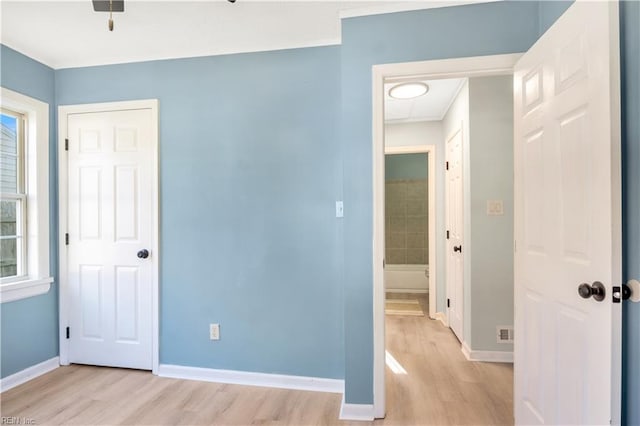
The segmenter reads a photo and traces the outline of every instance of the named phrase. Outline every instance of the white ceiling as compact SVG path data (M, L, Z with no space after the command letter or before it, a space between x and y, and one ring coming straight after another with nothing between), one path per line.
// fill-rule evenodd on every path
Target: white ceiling
M54 68L64 68L171 58L190 57L336 44L340 43L340 18L479 2L484 0L446 1L415 0L411 1L303 1L237 0L234 5L224 0L195 1L125 0L125 13L114 13L115 31L109 32L107 28L108 13L94 12L90 0L60 1L0 0L0 42Z
M389 97L389 90L398 83L387 83L384 85L385 95L385 122L390 123L415 122L418 121L441 121L448 110L455 97L459 91L465 79L441 79L437 80L417 80L425 83L429 86L429 90L425 95L415 98L402 100Z

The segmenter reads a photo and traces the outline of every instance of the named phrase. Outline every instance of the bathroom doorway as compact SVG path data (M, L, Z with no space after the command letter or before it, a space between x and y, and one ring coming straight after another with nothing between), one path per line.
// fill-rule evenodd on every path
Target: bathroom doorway
M398 145L416 142L424 142L424 135L418 125L413 130L404 128L404 134L400 137L392 134L395 129L389 134L390 146L385 149L385 255L386 263L384 273L386 292L386 312L390 315L414 315L435 317L435 299L429 304L429 296L435 296L435 292L430 292L430 265L435 257L433 239L435 224L435 215L433 210L435 191L433 165L435 150L433 145ZM433 306L430 313L429 306Z

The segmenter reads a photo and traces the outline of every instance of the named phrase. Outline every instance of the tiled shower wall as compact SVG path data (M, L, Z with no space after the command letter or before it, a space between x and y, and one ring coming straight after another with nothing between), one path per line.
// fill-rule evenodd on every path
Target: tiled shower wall
M386 264L415 264L426 265L428 261L428 238L427 225L428 215L427 202L428 198L427 179L421 179L399 180L386 180L385 209Z

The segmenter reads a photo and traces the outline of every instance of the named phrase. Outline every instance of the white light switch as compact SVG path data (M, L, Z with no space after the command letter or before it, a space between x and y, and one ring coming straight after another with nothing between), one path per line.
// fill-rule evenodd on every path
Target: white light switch
M338 218L342 218L344 215L343 201L336 201L336 217Z
M220 328L219 324L210 324L210 340L220 340Z
M487 215L503 215L504 213L503 202L502 200L487 200Z

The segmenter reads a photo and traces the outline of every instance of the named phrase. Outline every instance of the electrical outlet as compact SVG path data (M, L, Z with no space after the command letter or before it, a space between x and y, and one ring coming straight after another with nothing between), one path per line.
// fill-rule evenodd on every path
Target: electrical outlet
M220 325L218 324L210 324L210 340L220 340Z
M336 216L337 218L341 218L344 217L344 210L343 201L336 201Z

